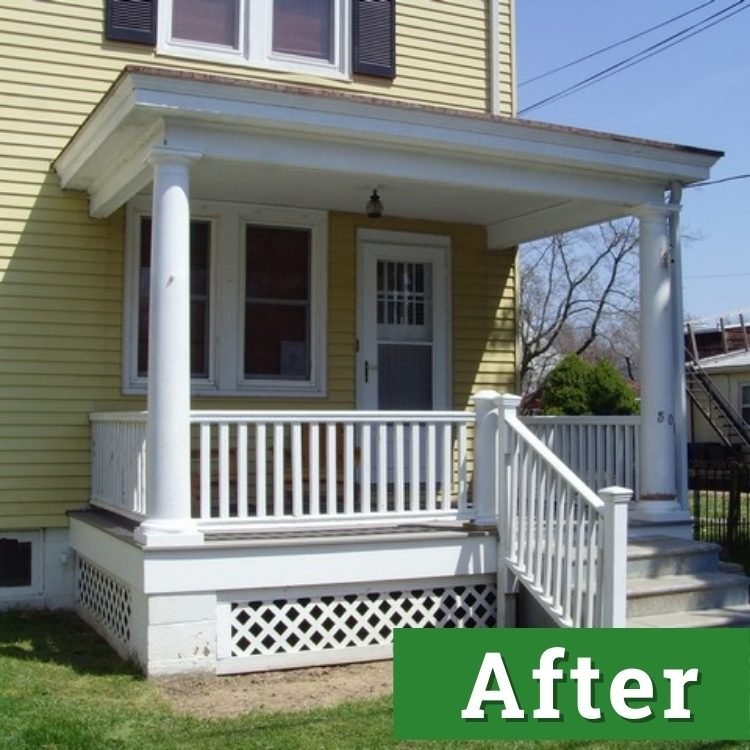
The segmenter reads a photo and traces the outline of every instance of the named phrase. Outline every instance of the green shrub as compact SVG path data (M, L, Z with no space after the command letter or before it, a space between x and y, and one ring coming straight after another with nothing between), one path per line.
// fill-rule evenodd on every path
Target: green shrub
M556 415L582 415L590 413L587 384L590 366L578 356L572 354L565 357L546 378L544 386L542 405L545 414Z
M591 413L595 415L629 415L638 413L638 407L634 392L620 372L607 360L599 360L590 370L588 378L588 400Z
M572 354L566 356L547 377L544 386L542 400L542 410L547 415L628 415L638 413L638 406L634 392L622 374L607 360L601 360L593 365L586 362L578 355Z

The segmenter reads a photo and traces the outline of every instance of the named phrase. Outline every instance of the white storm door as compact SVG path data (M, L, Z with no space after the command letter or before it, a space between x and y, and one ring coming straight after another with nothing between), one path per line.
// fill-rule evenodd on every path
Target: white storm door
M449 239L444 237L365 230L360 230L358 260L358 313L357 404L359 409L387 411L428 411L449 409L449 341L450 319L448 284Z

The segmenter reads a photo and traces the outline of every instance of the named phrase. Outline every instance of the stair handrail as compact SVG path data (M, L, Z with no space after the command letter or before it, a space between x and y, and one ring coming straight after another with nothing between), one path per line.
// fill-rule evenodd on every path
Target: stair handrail
M623 627L625 623L626 589L627 508L633 490L621 488L605 488L597 494L520 421L517 415L518 397L502 396L498 400L499 413L498 466L500 508L498 518L500 545L499 598L507 597L516 579L527 590L559 627ZM506 611L501 601L500 612Z
M746 447L750 448L750 429L736 409L716 385L711 377L686 347L689 357L686 363L687 372L692 374L708 396L729 421L734 430ZM689 378L688 380L688 394L707 420L720 436L724 437L719 429L711 418L701 406L691 391Z

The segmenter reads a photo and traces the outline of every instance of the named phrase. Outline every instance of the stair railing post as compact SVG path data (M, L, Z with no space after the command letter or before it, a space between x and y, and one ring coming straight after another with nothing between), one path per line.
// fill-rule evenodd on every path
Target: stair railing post
M601 627L617 628L626 627L627 588L627 551L628 505L632 497L632 490L620 487L608 487L597 492L605 505L603 514L604 530L602 546L601 605Z
M495 528L497 524L498 512L497 455L498 427L497 411L495 403L499 395L496 391L487 390L476 393L473 397L475 412L475 420L473 450L474 456L473 505L472 524L478 526L488 526Z
M498 500L498 517L497 602L497 627L516 627L515 591L518 585L506 561L513 553L513 537L514 521L512 517L515 505L510 494L513 486L512 475L514 442L512 433L506 420L509 415L515 416L521 400L518 396L508 394L496 397L498 411L497 472Z

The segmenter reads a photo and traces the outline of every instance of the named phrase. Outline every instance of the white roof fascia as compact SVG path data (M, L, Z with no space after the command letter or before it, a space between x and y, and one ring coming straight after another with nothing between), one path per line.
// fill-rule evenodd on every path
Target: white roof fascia
M416 168L415 178L459 185L468 181L489 189L550 194L564 199L590 199L630 206L660 198L669 181L688 183L705 179L719 154L592 133L562 131L537 125L351 99L341 96L313 95L280 89L245 86L218 81L130 71L122 77L77 132L55 163L63 187L97 192L96 216L116 207L117 195L125 196L130 186L144 181L131 161L146 143L156 143L160 125L173 147L185 147L222 158L262 159L253 145L269 137L277 148L283 141L303 159L318 166L320 142L327 143L326 166L329 171L344 171L359 163L365 169L409 179Z
M411 145L423 148L449 148L457 154L475 154L483 158L514 159L519 161L603 171L666 182L674 180L687 182L705 179L716 157L700 152L579 132L561 132L528 124L402 107L381 105L355 100L272 90L244 88L220 83L136 75L136 96L135 107L158 112L163 116L258 128L282 129L308 136L313 133L392 144Z
M410 148L352 141L331 133L314 141L290 132L254 132L250 138L246 132L204 127L188 122L183 123L170 120L166 128L166 141L171 147L201 152L207 160L213 158L228 161L241 161L342 174L359 173L376 180L400 179L418 184L437 184L449 186L576 198L632 205L663 199L663 187L659 184L616 177L555 166L545 169L539 165L480 158L475 154L455 154L444 149L428 150L422 147Z

